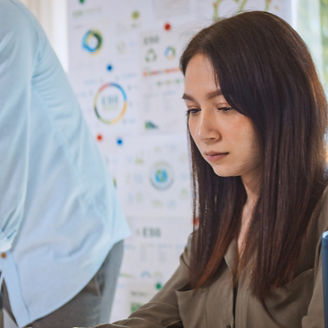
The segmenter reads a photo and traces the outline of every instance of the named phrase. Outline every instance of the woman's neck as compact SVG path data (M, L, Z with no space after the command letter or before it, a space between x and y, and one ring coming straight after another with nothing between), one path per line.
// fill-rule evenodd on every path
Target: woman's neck
M253 213L259 196L259 188L258 179L243 179L242 179L247 196L246 201L243 207L241 218L241 224L239 233L238 238L238 250L240 256L245 248L245 242L247 238L247 234L253 217Z

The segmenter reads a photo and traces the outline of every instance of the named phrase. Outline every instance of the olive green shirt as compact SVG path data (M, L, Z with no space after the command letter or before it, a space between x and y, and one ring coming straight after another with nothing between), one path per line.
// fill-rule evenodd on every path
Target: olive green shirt
M186 248L180 259L180 265L175 273L158 294L127 319L115 323L97 326L103 328L156 328L173 327L196 328L280 328L319 328L324 327L321 257L321 235L323 231L328 230L328 190L326 189L311 218L303 244L295 278L284 286L273 290L265 300L265 306L253 295L249 287L247 272L241 275L235 293L233 288L232 267L237 255L237 242L233 241L228 248L218 274L218 278L208 287L196 291L188 289L190 246L190 238Z

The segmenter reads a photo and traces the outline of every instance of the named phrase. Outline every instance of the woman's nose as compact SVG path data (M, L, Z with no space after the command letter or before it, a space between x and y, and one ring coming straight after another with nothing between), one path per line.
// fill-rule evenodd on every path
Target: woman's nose
M203 110L200 112L196 133L198 138L204 140L215 140L220 139L221 135L219 131L219 127L216 121L215 113L214 113L210 110Z

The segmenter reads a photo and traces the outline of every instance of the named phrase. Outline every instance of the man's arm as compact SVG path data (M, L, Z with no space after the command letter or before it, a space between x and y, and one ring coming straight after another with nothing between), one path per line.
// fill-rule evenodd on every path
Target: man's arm
M37 42L37 34L30 22L18 4L9 0L0 0L0 126L0 152L1 156L0 169L0 191L1 195L0 210L0 251L5 251L11 248L12 244L22 222L27 181L29 146L29 123L31 95L31 86Z

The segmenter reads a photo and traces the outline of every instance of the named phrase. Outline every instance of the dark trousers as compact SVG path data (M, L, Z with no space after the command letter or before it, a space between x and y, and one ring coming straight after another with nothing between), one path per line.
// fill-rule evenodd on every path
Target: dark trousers
M97 273L78 295L58 309L48 315L33 322L25 327L40 328L71 328L75 326L93 326L102 323L107 323L109 319L118 277L123 255L123 240L114 245ZM7 291L4 283L3 285L2 296L3 306L12 317L14 319L10 306ZM1 319L0 328L6 328ZM51 298L51 291L48 291L50 296Z

